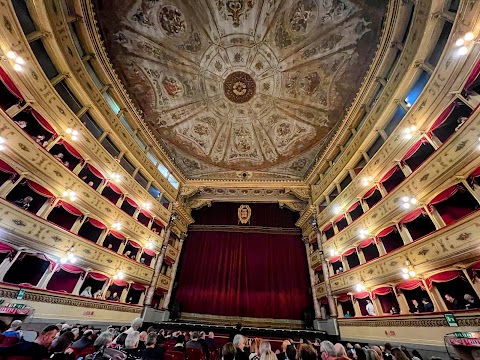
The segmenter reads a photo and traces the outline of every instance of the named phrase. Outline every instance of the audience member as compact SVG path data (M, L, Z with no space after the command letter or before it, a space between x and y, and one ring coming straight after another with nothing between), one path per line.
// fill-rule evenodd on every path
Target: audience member
M21 338L21 331L22 321L20 320L14 320L10 325L10 327L5 331L3 333L4 336Z
M278 360L286 360L287 358L286 353L286 349L288 345L291 345L290 340L287 339L283 341L280 348L280 353L277 353L276 355Z
M336 343L334 346L337 360L348 360L349 358L343 345L339 343Z
M260 360L277 360L277 355L272 351L267 351L261 355Z
M422 301L423 308L424 312L434 312L434 307L432 303L426 298L423 298Z
M245 345L245 339L243 335L239 334L238 334L234 336L233 341L233 345L235 346L236 350L235 360L248 360L248 354L244 351Z
M206 333L203 331L202 330L199 334L198 342L200 343L205 354L207 360L211 359L210 358L210 353L208 345L206 341Z
M60 152L61 153L59 153L55 155L54 154L54 158L63 163L64 154Z
M210 331L208 334L208 337L205 339L208 346L210 346L214 349L218 348L217 347L216 343L214 338L215 338L214 332Z
M233 343L229 342L228 342L223 345L221 356L222 354L222 360L232 360L236 359L236 348Z
M392 345L389 343L385 343L383 352L382 353L383 358L385 359L389 359L396 360L394 355L392 353Z
M49 325L43 329L37 338L34 342L22 341L18 345L11 349L6 350L7 352L12 351L11 355L31 357L34 360L40 360L49 358L49 354L48 350L51 345L53 340L58 332L59 332L59 328L55 325Z
M270 342L266 341L267 340L263 340L260 342L259 349L259 356L262 357L260 356L268 351L272 351Z
M451 310L458 310L462 308L462 307L459 301L455 298L449 294L447 292L444 297L446 301L450 303Z
M185 337L183 334L179 334L181 335L176 336L176 342L174 346L174 350L177 351L183 352L186 356L186 349L184 345L185 341Z
M112 301L117 301L117 303L120 299L117 293L118 292L113 292L113 294L108 298L106 299Z
M139 332L138 331L134 331L129 333L126 332L127 336L125 340L125 345L122 351L127 355L127 359L137 359L140 357L137 357L138 351L138 347L140 336Z
M415 350L412 350L412 360L423 360L422 356L420 354L417 350L413 349Z
M81 350L88 347L92 346L93 342L93 335L94 335L92 330L86 330L83 334L81 338L73 343L71 347L77 351Z
M120 333L114 341L115 345L116 343L116 348L120 349L124 347L125 346L125 342L127 335L127 333L125 332Z
M374 307L370 299L367 299L366 302L367 302L366 309L368 315L370 316L374 316L376 315Z
M297 350L297 354L298 360L316 360L317 358L317 354L315 350L311 345L305 344L301 344ZM329 342L332 346L332 353L334 354L333 357L335 357L333 345ZM325 360L329 358L327 355L327 357L323 357L323 353L321 359ZM320 348L322 348L322 346L323 342L320 343ZM319 360L320 360L320 354L319 356Z
M288 360L296 360L297 354L297 352L294 346L292 345L288 345L286 349L286 356Z
M14 121L19 127L23 129L27 127L28 124L27 123L25 120L22 120L18 121Z
M345 314L344 315L345 318L349 318L353 316L349 313L351 312L347 310Z
M93 297L92 292L91 294L92 289L91 286L87 286L81 293L80 296L91 297L89 298Z
M97 338L94 343L94 350L97 351L111 344L113 340L114 336L113 332L109 331L110 329L106 331L101 333Z
M152 331L147 333L147 337L145 343L145 349L140 351L138 355L139 355L139 357L145 360L155 359L156 360L162 360L164 357L164 349L161 347L156 347L157 341L157 333L156 333Z
M369 360L380 360L382 359L376 351L372 349L366 349L365 351L366 359Z
M195 348L201 350L203 350L203 348L199 341L198 342L199 337L199 333L197 331L193 331L191 335L191 340L186 343L185 347L186 349L191 348Z
M424 308L421 303L420 305L416 299L412 299L411 301L412 305L410 309L410 312L413 313L420 313L424 311Z
M50 352L55 353L63 353L72 343L75 336L70 330L67 330L61 335L55 343L55 345L50 346Z
M13 203L18 206L23 208L24 210L28 210L29 206L30 207L32 200L33 202L33 197L29 196L26 196L25 198L17 200L16 199Z
M409 358L401 349L397 347L393 347L391 350L391 352L393 356L396 360L410 360Z
M478 305L476 301L475 297L469 294L465 294L464 296L465 304L465 308L468 309L474 309L478 308Z
M250 345L250 349L249 360L259 360L260 358L260 347L261 339L259 338L254 338L251 343Z
M364 350L357 342L354 347L356 355L358 360L366 360L366 354ZM380 349L378 349L380 352L381 353Z

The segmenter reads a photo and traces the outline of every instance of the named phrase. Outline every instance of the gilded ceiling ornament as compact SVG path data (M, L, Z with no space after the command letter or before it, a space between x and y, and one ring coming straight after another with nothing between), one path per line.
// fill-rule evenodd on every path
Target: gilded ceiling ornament
M252 99L255 94L256 89L256 85L254 80L248 73L240 71L236 71L227 76L224 82L224 92L227 99L237 104L245 103Z
M164 30L166 34L170 36L177 35L181 33L185 32L186 28L185 19L183 15L180 10L175 7L171 5L163 6L159 13L159 21L163 30Z
M231 18L233 22L233 27L239 27L240 25L241 17L247 18L250 11L254 5L254 0L217 0L217 7L219 12L221 16L225 19Z
M251 207L250 209L249 205L240 205L240 206L238 209L238 223L241 224L250 224L251 212Z

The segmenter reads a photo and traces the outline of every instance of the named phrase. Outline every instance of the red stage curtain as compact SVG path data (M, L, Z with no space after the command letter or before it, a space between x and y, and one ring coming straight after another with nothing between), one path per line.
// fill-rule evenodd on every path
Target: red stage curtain
M57 133L56 132L46 119L41 116L38 112L33 109L31 111L32 116L36 119L40 126L50 133L55 137L57 136Z
M311 305L311 297L308 293L309 284L305 248L299 236L250 233L206 232L192 232L185 242L182 264L178 278L178 290L176 299L180 304L182 311L188 312L223 315L295 319L301 319L305 310ZM212 271L213 263L216 270Z
M2 67L0 67L0 80L14 96L23 101L24 99L22 95L14 83L9 77Z
M91 165L89 164L87 164L88 169L92 172L92 174L101 179L105 179L105 178L101 172Z
M433 136L433 131L439 128L445 121L453 111L457 103L453 102L441 113L437 119L433 124L429 130L428 132L429 136Z
M430 288L432 287L432 283L435 282L448 282L457 278L458 277L462 276L462 272L458 270L450 270L452 271L447 271L436 274L429 277L426 281L427 286Z

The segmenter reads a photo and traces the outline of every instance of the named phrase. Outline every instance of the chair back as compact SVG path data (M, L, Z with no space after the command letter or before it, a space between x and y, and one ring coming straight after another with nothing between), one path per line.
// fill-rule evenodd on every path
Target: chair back
M2 344L2 345L7 346L11 346L16 344L20 341L19 340L17 337L13 336L6 336L3 341Z
M171 354L169 355L171 359L172 360L185 360L185 354L183 352L177 351L168 351L164 354Z
M205 355L203 351L203 350L196 348L187 348L187 354L188 360L205 360Z

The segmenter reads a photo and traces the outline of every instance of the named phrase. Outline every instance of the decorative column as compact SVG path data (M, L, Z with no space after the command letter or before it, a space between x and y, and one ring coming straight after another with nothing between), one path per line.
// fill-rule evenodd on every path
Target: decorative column
M78 234L78 232L88 218L89 213L85 213L85 214L81 216L75 221L70 230L73 233Z
M106 281L102 290L102 299L105 299L106 301L106 293L110 287L113 282L113 279L109 278L108 281Z
M72 292L73 295L79 295L80 291L81 288L88 276L89 270L86 270L85 273L81 274Z
M480 288L477 286L475 284L470 277L470 276L468 273L467 269L463 268L461 269L462 271L464 276L468 281L474 291L476 296L479 297L480 297Z
M429 288L427 285L426 281L423 279L421 279L422 283L434 306L434 309L436 312L441 311L448 311L448 309L442 299L441 296L436 288Z
M426 205L422 207L424 208L424 209L435 226L437 230L447 225L445 223L444 221L441 217L439 213L437 212L435 208L434 208L430 206Z
M395 225L403 241L404 245L406 245L412 242L413 242L413 240L410 234L406 228L406 227L399 225L401 224L395 223Z
M386 254L386 250L383 243L379 238L376 242L375 241L379 254L379 256L385 255Z
M139 300L138 305L143 305L144 303L145 298L145 294L147 290L147 289L141 293Z
M314 215L312 223L312 227L316 234L322 268L324 275L324 280L327 293L327 297L330 311L330 315L334 318L337 317L337 310L333 296L330 281L330 276L329 272L328 265L325 258L323 243L321 234L318 228L318 224Z
M355 315L355 317L361 317L362 315L362 314L361 310L360 305L357 299L352 295L351 298L354 309Z
M147 308L151 307L152 302L154 294L158 281L167 246L171 231L171 229L178 215L175 212L171 214L170 219L165 229L161 250L156 260L153 275L149 287L145 296L144 307L142 313L142 317L147 312Z
M51 199L47 199L47 200L41 207L36 214L38 216L42 218L46 219L52 210L56 207L58 203L61 199L59 198L55 198L55 199L52 203Z
M399 304L399 310L401 314L409 314L410 310L408 303L403 293L401 292L397 292L399 293L396 293L397 300Z
M168 292L166 293L162 308L164 309L168 309L173 290L176 274L178 267L181 254L181 252L186 234L182 234L184 235L180 238L178 250L178 255L176 260L172 268Z
M361 264L367 263L366 262L365 256L362 249L358 247L357 248L357 255L359 259L360 263Z
M120 300L119 301L123 303L126 303L128 299L127 298L128 293L132 284L132 282L128 282L128 284L125 288L124 287L120 296Z
M305 245L310 279L313 301L315 317L315 319L317 319L321 318L321 316L320 305L316 296L315 285L315 274L311 264L311 261L309 251L309 241L308 237L303 237L303 241Z
M51 268L50 270L50 265L42 276L37 285L38 288L45 289L48 283L58 269L59 267L59 263L56 263L52 270Z

